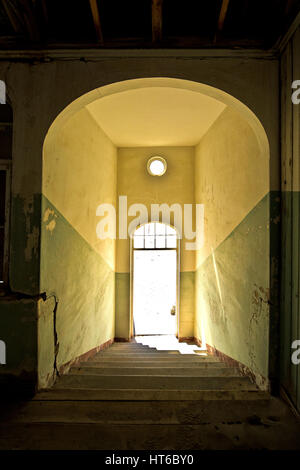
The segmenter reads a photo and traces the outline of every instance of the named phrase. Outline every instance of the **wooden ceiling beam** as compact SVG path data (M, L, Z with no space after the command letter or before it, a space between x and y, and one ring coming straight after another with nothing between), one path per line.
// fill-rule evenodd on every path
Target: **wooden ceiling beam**
M24 9L24 19L30 39L33 41L39 41L40 39L40 29L37 20L36 14L35 7L33 4L32 0L21 0L22 5L23 3Z
M94 25L97 37L97 40L100 45L104 45L103 35L100 18L99 10L97 0L89 0L90 6L91 11Z
M31 41L38 41L40 38L40 33L35 13L34 6L31 0L20 0L16 1L8 0L3 0L2 3L6 13L12 26L14 30L17 34L27 35Z
M163 0L152 0L152 42L155 43L159 43L162 39L162 8Z
M11 25L15 33L22 33L23 31L23 22L20 18L20 14L19 16L18 11L15 7L14 3L10 0L2 0L3 7Z
M49 20L48 14L48 10L46 0L42 0L41 3L42 10L44 21L47 25Z
M283 3L285 4L284 15L286 17L288 16L291 10L294 5L295 2L292 0L287 0Z
M230 0L222 0L222 3L219 15L217 28L219 32L223 30L224 24L226 17L229 5Z
M223 29L227 13L229 5L230 0L222 0L222 2L218 18L217 26L217 30L216 31L213 39L213 43L216 43Z

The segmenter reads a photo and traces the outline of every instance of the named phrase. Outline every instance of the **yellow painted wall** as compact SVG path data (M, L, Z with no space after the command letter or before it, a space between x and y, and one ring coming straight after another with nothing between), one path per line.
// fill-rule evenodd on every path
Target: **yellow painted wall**
M118 148L118 195L126 195L128 199L128 207L135 203L144 203L150 215L151 204L159 204L166 203L170 205L178 202L183 208L183 204L194 204L194 147L136 147L134 148ZM181 296L179 336L193 336L193 324L194 310L191 306L194 300L194 287L193 282L185 281L185 292ZM124 283L128 286L125 274L130 272L130 243L128 239L117 241L116 271L120 282L123 277ZM157 154L164 157L167 161L167 171L162 177L152 177L147 171L147 162L150 157ZM121 310L117 314L116 320L117 336L128 337L129 314L128 307L128 300L124 303L124 299L117 299L123 304ZM195 251L186 251L184 247L186 241L183 237L181 242L180 270L182 274L194 272L195 266ZM129 291L120 286L119 292L123 295ZM135 217L129 217L129 222Z
M95 228L100 219L96 215L97 206L102 203L116 204L117 164L117 150L88 112L83 108L65 123L53 138L46 139L44 149L44 163L42 209L41 276L41 291L47 293L50 300L39 312L39 386L44 387L50 382L53 374L55 331L57 335L57 368L115 337L115 240L98 240Z
M204 246L197 252L196 263L196 302L195 335L220 351L244 364L257 374L267 378L268 372L269 304L269 175L267 150L261 147L252 129L244 119L234 110L227 108L204 136L195 150L195 188L196 202L204 204Z
M246 216L249 212L269 191L268 167L269 163L264 150L260 146L252 129L239 113L228 107L220 116L200 142L195 149L195 192L196 202L204 204L205 217L204 232L204 245L197 253L196 262L197 268L209 256Z
M109 203L116 205L116 181L117 149L87 110L83 108L67 121L59 133L55 134L54 138L46 140L44 153L43 194L48 198L92 248L102 256L113 270L115 266L115 242L109 239L101 240L97 238L96 226L99 219L96 215L96 207L102 203ZM43 214L44 220L47 214Z

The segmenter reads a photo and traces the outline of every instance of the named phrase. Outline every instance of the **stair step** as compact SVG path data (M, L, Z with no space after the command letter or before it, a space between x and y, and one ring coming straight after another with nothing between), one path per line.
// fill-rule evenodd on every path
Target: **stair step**
M150 356L167 356L165 357L174 356L181 356L181 355L190 357L197 356L199 355L197 353L193 354L192 352L184 353L179 352L181 351L167 350L159 350L161 351L155 350L151 351L147 350L136 351L128 350L122 351L118 350L114 351L110 349L108 350L99 352L98 354L101 355L121 356L125 355L132 356L139 356L143 355ZM206 356L201 356L204 357L208 357Z
M236 400L233 408L231 400L222 400L222 406L215 400L194 402L190 401L161 401L157 402L151 401L111 401L108 408L106 401L78 401L75 408L73 401L33 401L14 409L10 419L14 422L56 422L85 423L156 424L199 424L214 421L214 423L227 422L228 424L247 420L253 413L253 407L261 417L263 423L273 425L279 422L283 413L282 406L275 400L270 400L266 394L265 399L243 401L245 400Z
M119 350L128 349L133 349L131 350L140 349L151 349L155 350L156 348L151 346L151 347L146 345L134 343L124 344L120 344L114 343L114 344L104 350L121 349Z
M84 388L107 389L141 389L184 390L247 390L256 389L255 385L251 383L247 377L198 377L146 376L108 376L86 375L78 375L70 373L64 376L55 384L53 388Z
M175 368L169 367L161 368L157 367L153 368L149 367L148 368L142 367L128 367L118 368L110 367L109 369L105 368L80 365L70 369L70 374L87 375L117 376L130 376L134 375L151 376L171 376L204 377L227 377L240 376L239 370L235 368L202 368L197 367Z
M163 347L159 347L137 346L127 346L123 347L117 346L112 346L108 348L101 351L104 353L105 352L126 352L126 351L135 353L136 352L173 352L182 353L182 351L191 352L195 351L203 352L207 352L204 350L199 350L197 346L193 347L184 348L178 349L167 349Z
M188 361L186 362L182 361L178 362L172 361L173 362L158 360L160 361L127 361L109 361L101 360L97 361L82 362L78 367L99 368L107 369L116 368L120 369L124 368L145 368L143 369L152 368L162 368L166 370L170 368L172 369L179 368L199 369L230 368L227 364L220 362L194 362Z
M134 346L118 346L114 345L107 348L101 350L101 352L113 351L117 352L118 351L122 352L123 351L130 351L135 352L137 351L156 352L160 351L181 353L183 351L189 351L193 352L196 351L203 352L207 352L207 351L200 349L196 346L177 346L179 347L173 346L159 346L161 345L153 346L142 345Z
M194 425L190 424L182 425L140 424L95 424L91 426L85 423L79 423L75 426L71 423L13 423L0 426L0 449L63 450L100 450L115 449L121 450L144 449L155 451L169 449L172 442L172 450L182 451L182 449L212 450L271 449L299 449L299 424L290 421L288 426L276 426L270 427L260 426L259 432L250 424L246 425L242 422L235 424L221 424L217 427L214 422L206 422L202 424ZM111 457L114 451L106 453Z
M131 360L135 362L138 361L159 361L161 360L170 362L174 361L175 362L184 362L188 363L193 362L222 362L216 358L210 356L184 355L180 355L176 356L174 355L170 355L152 354L154 355L146 354L134 354L130 355L126 354L117 356L101 354L97 353L91 361L92 362L105 360L106 361L127 361Z
M222 402L225 400L241 400L245 401L266 399L266 392L259 390L226 390L222 389L218 390L165 390L153 389L149 390L145 389L130 389L126 390L114 389L106 389L104 390L92 388L73 388L53 388L41 391L33 398L33 401L37 400L54 401L60 400L63 401L88 401L92 400L113 402L111 401L143 401L147 402L152 401L207 401L216 400Z

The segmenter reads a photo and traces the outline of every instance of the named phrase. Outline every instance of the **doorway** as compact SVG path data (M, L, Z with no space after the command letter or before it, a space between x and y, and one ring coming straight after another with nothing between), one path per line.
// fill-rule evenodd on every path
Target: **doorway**
M156 222L152 222L139 227L134 233L133 238L133 331L135 336L156 335L177 335L178 313L177 290L178 279L177 258L177 246L178 242L176 230L168 225Z

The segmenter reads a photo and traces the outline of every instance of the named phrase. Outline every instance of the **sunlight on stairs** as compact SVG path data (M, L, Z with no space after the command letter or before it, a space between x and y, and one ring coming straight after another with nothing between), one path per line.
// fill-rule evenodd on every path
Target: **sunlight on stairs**
M240 392L250 393L255 392L259 396L259 390L248 378L240 375L238 369L229 367L218 359L192 344L181 343L174 337L158 337L137 337L135 342L127 343L116 343L104 351L99 352L93 359L72 367L67 375L62 376L52 388L52 394L58 393L62 394L67 393L77 397L76 391L80 390L85 397L96 396L100 399L169 400L180 399L210 399L220 395L221 390L232 396L240 397Z
M182 354L194 354L207 355L206 347L200 347L194 344L189 344L185 342L179 342L177 338L173 335L158 335L154 336L135 336L135 343L143 345L148 346L157 350L171 350L178 351Z

